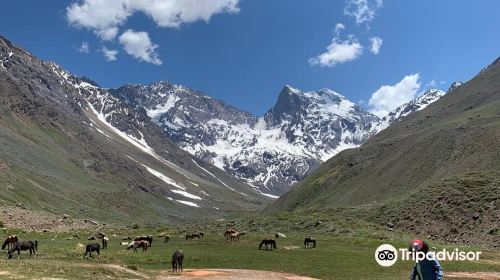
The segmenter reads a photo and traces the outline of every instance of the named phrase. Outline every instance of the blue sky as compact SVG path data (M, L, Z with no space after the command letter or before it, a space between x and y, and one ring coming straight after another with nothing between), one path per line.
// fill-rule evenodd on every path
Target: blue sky
M379 113L404 101L433 85L444 90L454 81L467 80L500 55L500 1L442 1L350 0L344 1L322 0L203 0L163 0L172 6L152 6L157 0L136 0L134 6L117 12L111 3L128 2L98 0L60 1L30 1L19 0L2 2L2 16L0 20L0 34L25 48L42 59L55 61L75 74L88 76L105 87L115 87L128 83L148 83L163 80L192 87L240 108L261 115L275 103L279 92L286 83L303 90L315 90L326 87L334 90L374 112ZM379 37L382 42L378 54L372 53L370 38ZM114 62L104 57L103 46L117 51ZM323 61L314 58L324 53L333 43L333 56L323 56ZM84 41L88 47L88 53L80 49ZM344 27L335 31L336 23L342 23ZM90 11L79 9L89 3ZM68 13L67 7L73 7L73 15Z

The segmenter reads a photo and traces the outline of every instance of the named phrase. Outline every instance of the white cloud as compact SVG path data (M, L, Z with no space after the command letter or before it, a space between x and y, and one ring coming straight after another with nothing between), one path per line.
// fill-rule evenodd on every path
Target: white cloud
M424 87L427 88L435 88L437 86L437 82L436 80L432 80L430 81L427 83L426 83Z
M361 24L365 22L369 22L373 20L375 16L378 9L382 7L384 1L380 0L347 0L346 5L344 9L344 15L351 16L355 18L357 24Z
M327 51L308 60L311 65L317 65L327 67L332 67L336 65L354 60L359 57L362 53L363 48L359 42L351 35L347 40L342 41L335 37L332 39L332 43L327 47Z
M383 42L382 38L376 36L371 38L370 39L371 43L371 47L370 52L375 55L378 55Z
M88 42L84 41L83 41L80 46L77 50L79 51L77 52L85 53L89 53L90 51L89 45Z
M416 74L406 75L401 81L394 85L383 85L376 91L370 96L369 102L370 112L380 117L386 116L389 112L395 109L399 106L407 102L416 97L418 91L421 85L419 79L421 74L417 73Z
M102 52L104 56L107 61L113 61L117 60L116 55L117 57L118 52L117 50L109 49L104 46L101 48L101 52Z
M66 16L69 23L74 26L93 30L102 40L112 40L117 36L119 29L127 20L131 16L137 12L141 12L148 16L160 27L178 27L185 23L189 23L201 20L208 22L213 15L221 13L235 13L239 12L238 4L239 0L140 0L79 0L66 8Z
M125 52L138 60L143 61L157 65L161 65L162 61L160 60L156 51L158 45L152 43L147 32L137 32L133 30L129 29L122 34L119 38L119 42L123 45Z
M338 37L340 33L340 32L345 29L345 25L341 23L337 23L335 26L335 32L337 35Z

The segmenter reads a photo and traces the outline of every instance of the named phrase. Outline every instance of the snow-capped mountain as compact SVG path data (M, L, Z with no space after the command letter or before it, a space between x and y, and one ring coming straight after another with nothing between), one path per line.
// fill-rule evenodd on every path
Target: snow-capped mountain
M464 83L460 82L456 81L458 82L453 82L447 91L447 93L449 93L456 89L457 88L461 86L462 86L462 84Z
M95 209L92 213L104 217L106 213L112 212L125 219L129 217L143 217L152 221L171 221L176 219L223 216L228 211L242 211L262 208L268 199L222 170L198 159L172 143L163 130L155 124L142 108L129 105L89 79L77 77L53 62L42 61L0 36L0 164L11 167L13 173L2 178L19 178L7 184L14 184L13 191L0 194L0 200L5 201L15 200L41 208L56 209L81 214L79 209Z
M255 116L190 88L165 82L159 82L149 85L138 85L130 84L110 91L116 96L146 113L151 119L165 130L167 134L178 146L192 154L232 174L264 194L272 196L280 195L289 190L291 185L301 180L322 163L342 150L359 146L370 137L396 121L411 113L422 109L441 97L445 92L432 89L398 108L382 119L366 111L343 96L329 89L323 89L318 91L304 92L287 85L281 90L276 104L262 117Z
M387 116L383 117L375 127L376 134L381 131L396 121L412 113L423 109L429 105L442 97L442 96L447 93L438 89L430 89L425 92L419 96L404 104L391 111ZM460 84L453 83L451 87L458 86Z
M374 126L379 119L334 91L326 89L315 92L303 92L286 85L279 95L276 105L262 117L257 117L189 88L164 82L148 85L128 85L112 91L114 95L121 97L131 104L145 109L147 114L166 131L172 140L185 150L231 173L241 180L250 184L263 193L273 195L279 195L287 191L292 184L299 181L327 159L344 149L358 146L369 137Z

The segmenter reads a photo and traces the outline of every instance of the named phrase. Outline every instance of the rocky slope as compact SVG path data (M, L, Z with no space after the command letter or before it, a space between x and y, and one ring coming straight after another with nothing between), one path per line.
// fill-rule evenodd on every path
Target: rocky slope
M161 82L150 85L127 85L110 91L115 95L140 110L144 109L149 117L164 129L169 136L178 146L199 158L213 164L252 186L261 193L272 196L278 196L288 191L293 184L298 182L313 171L322 163L342 150L359 146L370 137L394 122L415 111L421 110L445 93L438 90L430 90L411 102L403 105L387 117L381 120L332 90L324 89L318 91L304 92L287 85L280 93L276 104L261 118L212 98L198 91L166 82Z
M393 123L405 117L414 112L419 111L425 108L429 105L438 100L447 93L437 89L429 89L421 95L402 105L390 112L387 116L383 117L375 127L375 131L378 133L388 127ZM450 89L451 90L460 85L458 84L454 83Z
M221 170L194 157L180 149L169 140L162 129L152 122L144 110L136 110L89 80L76 77L53 62L42 61L0 36L0 182L3 190L0 196L0 204L9 205L20 202L32 209L42 209L49 212L65 211L69 214L106 219L128 220L132 216L144 221L168 221L201 217L219 217L230 211L260 209L266 202L266 198Z

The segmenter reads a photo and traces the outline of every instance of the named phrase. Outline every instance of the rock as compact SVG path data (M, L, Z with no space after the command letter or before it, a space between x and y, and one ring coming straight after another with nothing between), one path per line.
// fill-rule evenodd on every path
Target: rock
M93 225L99 225L99 223L95 221L88 219L84 219L85 224L86 223L89 223Z
M473 219L476 220L478 220L480 218L480 214L477 212L476 211L473 215Z
M286 235L282 233L278 232L275 234L275 238L286 238Z
M388 222L387 225L389 228L394 228L395 226L395 224L391 222Z
M64 214L63 217L63 219L67 219L69 216L66 214Z

